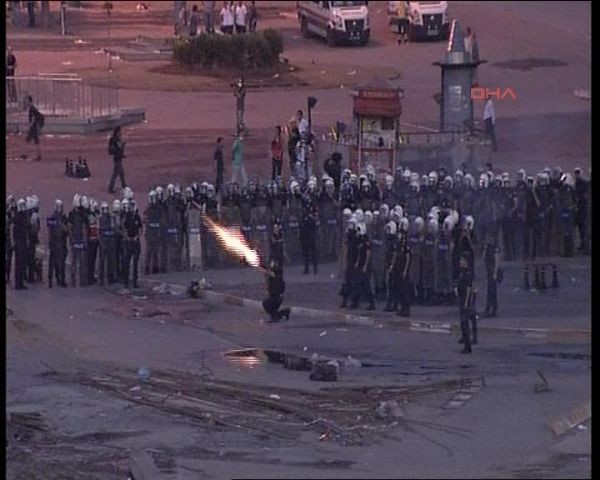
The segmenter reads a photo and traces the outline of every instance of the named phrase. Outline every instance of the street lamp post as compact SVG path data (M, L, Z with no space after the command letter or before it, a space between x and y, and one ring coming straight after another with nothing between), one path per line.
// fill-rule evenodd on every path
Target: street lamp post
M105 1L103 8L106 10L107 16L108 39L109 47L107 48L108 58L108 68L109 72L112 72L112 56L110 52L111 30L111 12L113 8L113 4L112 1Z

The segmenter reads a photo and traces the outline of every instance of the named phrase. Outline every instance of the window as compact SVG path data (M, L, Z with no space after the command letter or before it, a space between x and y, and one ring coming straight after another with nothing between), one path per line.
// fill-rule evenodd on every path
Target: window
M382 130L394 130L395 128L395 119L392 117L383 117L381 120L381 126Z

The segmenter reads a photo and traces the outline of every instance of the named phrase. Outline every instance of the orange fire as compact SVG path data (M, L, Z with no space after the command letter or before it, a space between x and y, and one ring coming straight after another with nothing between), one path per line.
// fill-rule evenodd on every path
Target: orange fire
M206 216L202 217L209 229L217 238L220 245L229 252L245 260L250 265L254 267L260 267L260 258L257 252L249 246L240 231L233 228L227 228L219 225Z

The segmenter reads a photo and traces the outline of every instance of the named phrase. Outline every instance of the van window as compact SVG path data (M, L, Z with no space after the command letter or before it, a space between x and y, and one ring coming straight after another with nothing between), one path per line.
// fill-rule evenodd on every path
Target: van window
M323 1L322 4L323 8L325 9L329 9L329 1Z
M365 5L368 3L365 1L332 1L332 6L337 8L342 7L360 7Z
M384 130L394 130L395 126L395 119L390 117L383 117L381 120L381 129Z

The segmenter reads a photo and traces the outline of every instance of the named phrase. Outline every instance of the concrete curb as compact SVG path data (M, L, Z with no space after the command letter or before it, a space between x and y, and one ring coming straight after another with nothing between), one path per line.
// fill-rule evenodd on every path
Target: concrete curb
M408 318L376 318L333 311L328 311L296 306L291 306L291 312L299 315L355 325L381 328L385 327L416 332L449 334L460 332L460 324L456 322L415 321ZM489 325L479 325L478 330L482 332L498 333L522 335L529 338L550 339L578 338L587 340L591 340L591 331L575 329L553 329L518 327L509 327ZM236 306L256 309L262 311L262 302L260 301L229 294L217 292L210 290L201 290L200 297L209 301ZM140 279L140 285L151 288L161 285L165 285L165 290L174 295L184 295L187 291L187 286L166 283L159 280L146 279Z

